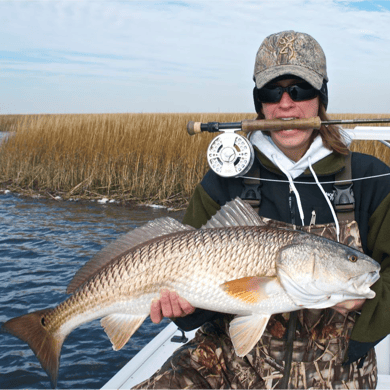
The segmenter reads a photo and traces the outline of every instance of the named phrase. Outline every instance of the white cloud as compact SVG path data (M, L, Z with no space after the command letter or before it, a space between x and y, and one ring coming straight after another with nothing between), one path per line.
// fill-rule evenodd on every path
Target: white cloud
M0 57L0 85L5 99L12 98L16 112L82 112L153 111L234 111L249 112L253 111L251 98L253 62L259 45L266 36L275 32L290 29L309 33L321 44L327 56L331 98L329 108L331 112L368 112L388 110L384 98L389 88L387 69L390 58L390 14L389 10L367 11L352 7L350 2L326 0L244 1L148 1L122 1L0 1L0 35L4 38L0 44L0 55L6 51L11 54L5 59ZM95 96L76 103L69 89L66 100L63 95L58 99L61 82L70 85L76 82L78 93L82 87L85 97L91 89L103 98L97 100ZM32 104L18 102L18 97L9 90L13 87L27 95L38 89L53 98ZM23 91L23 78L30 90ZM58 81L53 89L52 79L56 77ZM61 101L61 105L54 106L51 101Z

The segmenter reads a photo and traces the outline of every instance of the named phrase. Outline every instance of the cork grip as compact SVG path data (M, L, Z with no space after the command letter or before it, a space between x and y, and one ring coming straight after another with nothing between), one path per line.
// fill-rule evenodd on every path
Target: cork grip
M187 125L187 131L189 135L193 135L197 134L201 132L201 122L197 122L190 121Z
M261 130L270 130L268 131L276 130L299 129L319 129L321 126L321 120L318 116L313 118L284 120L279 119L269 120L242 120L242 131L247 132Z
M203 131L214 132L230 129L239 129L245 132L258 131L258 130L262 131L266 130L270 131L275 130L284 130L297 128L298 129L319 129L321 126L321 120L318 116L313 118L301 119L294 119L284 120L280 119L266 120L243 120L242 122L228 123L219 123L215 122L203 123L190 121L187 125L187 131L189 135L199 134Z

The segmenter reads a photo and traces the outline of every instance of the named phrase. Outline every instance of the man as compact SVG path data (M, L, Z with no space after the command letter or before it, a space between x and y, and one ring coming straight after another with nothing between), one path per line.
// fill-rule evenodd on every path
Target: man
M303 310L293 313L282 313L272 316L260 341L249 354L241 358L236 356L227 330L231 315L196 309L174 292L161 291L161 299L153 302L150 315L153 322L158 322L164 317L175 317L174 321L184 330L200 328L195 339L178 350L155 375L137 387L142 388L267 388L281 387L304 388L375 388L377 379L375 353L372 347L390 332L390 269L390 244L387 238L390 230L390 179L386 178L354 182L351 203L355 206L346 210L331 202L337 195L340 172L352 171L352 178L362 178L389 172L389 168L374 157L353 153L351 160L347 141L337 127L321 127L320 131L295 129L267 132L255 132L249 137L256 151L255 167L249 173L259 180L259 195L254 204L259 215L268 219L270 224L301 229L330 238L361 249L382 264L381 278L374 286L377 296L371 300L357 300L340 303L331 309L317 310ZM328 101L326 59L321 47L310 35L292 31L286 31L268 36L258 49L254 71L254 101L258 118L272 119L307 118L318 116L325 120ZM183 222L199 228L226 202L245 193L246 181L240 178L222 178L210 170L195 190L184 218Z

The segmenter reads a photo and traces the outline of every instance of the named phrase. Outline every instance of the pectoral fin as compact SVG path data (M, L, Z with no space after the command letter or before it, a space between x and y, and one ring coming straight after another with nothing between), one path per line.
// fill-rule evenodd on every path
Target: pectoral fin
M240 316L233 319L230 323L229 332L236 354L241 357L244 356L250 352L259 340L263 334L270 317L270 315L253 314L248 316Z
M229 281L221 285L221 286L226 293L249 304L255 304L262 300L269 298L269 296L279 291L280 291L281 287L276 277L256 277L246 277L239 279Z
M127 343L130 338L145 320L148 315L140 316L136 316L124 314L113 314L103 318L101 321L101 324L113 345L113 350L119 350Z

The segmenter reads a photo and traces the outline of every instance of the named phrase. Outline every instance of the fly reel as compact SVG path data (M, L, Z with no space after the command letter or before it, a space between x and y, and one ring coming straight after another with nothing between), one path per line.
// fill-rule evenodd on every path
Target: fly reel
M254 152L253 147L247 138L241 136L233 131L235 130L225 130L224 132L212 140L207 150L207 160L211 169L220 176L225 177L234 177L246 174L252 166L254 159Z

